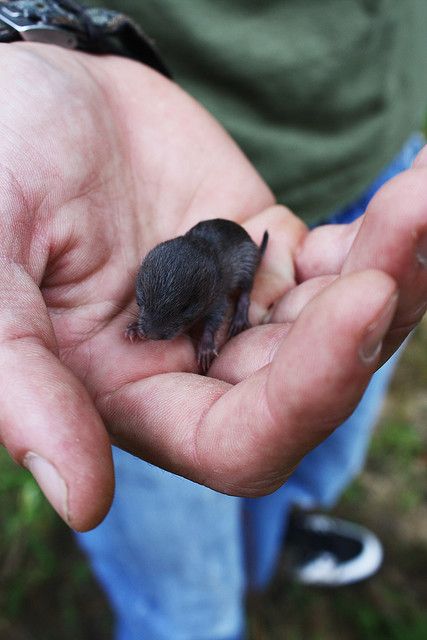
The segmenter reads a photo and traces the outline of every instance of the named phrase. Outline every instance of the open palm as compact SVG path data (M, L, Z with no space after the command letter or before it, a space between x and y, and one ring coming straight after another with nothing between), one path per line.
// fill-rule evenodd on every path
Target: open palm
M0 146L2 220L0 290L0 370L2 397L1 440L18 462L30 467L55 508L75 529L91 528L104 516L110 504L113 487L111 442L145 459L221 491L244 495L265 494L283 483L303 454L323 439L353 410L378 363L394 350L423 313L427 290L422 235L425 229L426 172L421 158L419 168L392 182L377 196L363 224L324 228L311 232L285 208L275 206L272 194L230 138L206 112L174 84L136 62L112 57L99 58L44 45L3 45L1 49ZM123 333L134 310L134 276L145 252L160 241L182 233L203 218L228 217L243 223L258 243L266 227L272 239L255 284L251 314L255 326L269 313L272 323L256 326L226 344L207 377L198 376L193 344L185 335L169 342L129 343Z

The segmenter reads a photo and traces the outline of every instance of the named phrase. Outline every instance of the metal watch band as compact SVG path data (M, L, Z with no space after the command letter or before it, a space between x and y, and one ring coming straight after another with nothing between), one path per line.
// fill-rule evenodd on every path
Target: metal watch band
M52 44L72 49L76 49L91 53L119 55L137 60L155 69L167 77L172 77L153 43L136 23L124 14L106 9L85 7L75 0L15 0L10 1L0 0L0 42L12 42L22 40Z

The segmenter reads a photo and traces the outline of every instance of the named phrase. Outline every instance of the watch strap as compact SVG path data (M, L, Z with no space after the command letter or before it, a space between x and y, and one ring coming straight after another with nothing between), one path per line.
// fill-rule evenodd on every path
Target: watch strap
M132 58L150 66L166 76L171 77L170 73L160 56L154 44L137 24L126 15L119 12L100 8L86 8L75 0L0 0L0 42L12 42L22 40L47 43L98 54L112 54Z

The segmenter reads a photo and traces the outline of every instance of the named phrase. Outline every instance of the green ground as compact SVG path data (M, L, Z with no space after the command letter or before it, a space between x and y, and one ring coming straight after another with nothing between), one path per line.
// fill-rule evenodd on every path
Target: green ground
M250 640L426 640L427 633L427 323L418 330L401 361L378 429L373 441L366 471L348 490L336 513L365 524L379 534L385 546L386 560L380 573L365 584L331 591L304 589L290 584L280 571L269 593L249 607ZM94 582L83 559L75 547L71 535L45 502L29 475L14 465L4 451L0 452L0 639L8 640L110 640L112 622L106 601Z

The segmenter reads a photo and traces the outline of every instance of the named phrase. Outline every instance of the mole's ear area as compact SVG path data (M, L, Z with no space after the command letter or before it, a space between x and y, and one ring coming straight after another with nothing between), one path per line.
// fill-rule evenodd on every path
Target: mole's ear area
M137 284L136 291L136 302L140 311L144 309L145 303L145 298L144 291L142 287L143 286Z

